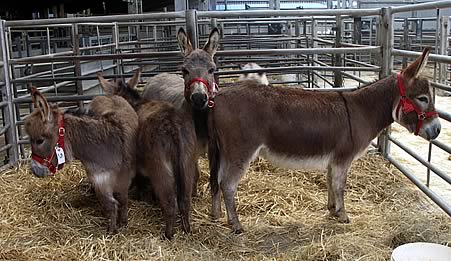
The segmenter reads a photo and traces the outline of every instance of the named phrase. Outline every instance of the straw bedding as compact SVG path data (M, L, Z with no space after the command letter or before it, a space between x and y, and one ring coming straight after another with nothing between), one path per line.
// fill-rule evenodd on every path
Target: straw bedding
M232 234L223 216L217 223L210 220L209 213L210 203L206 160L201 160L202 170L198 196L193 203L193 234L184 235L178 225L174 241L161 240L162 223L160 210L155 203L130 199L129 226L113 236L105 234L106 226L97 201L88 184L85 172L80 163L74 163L66 167L54 177L42 179L33 177L26 164L0 174L0 260L147 260L151 259L178 260L227 260L248 259L252 260L271 259L314 260L387 260L393 248L401 244L414 241L425 241L451 244L451 223L448 216L434 207L393 167L377 154L371 154L353 163L348 180L345 202L351 220L351 224L340 224L326 215L327 192L324 172L316 172L275 168L262 159L257 160L243 179L239 187L237 207L246 233L239 235Z

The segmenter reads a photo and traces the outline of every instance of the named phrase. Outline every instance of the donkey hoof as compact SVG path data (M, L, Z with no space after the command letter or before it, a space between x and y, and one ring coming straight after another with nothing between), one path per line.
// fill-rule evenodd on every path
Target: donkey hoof
M118 233L118 229L116 227L112 228L113 227L108 227L107 232L108 234L113 235L117 234Z
M339 213L338 216L338 221L341 223L350 223L350 220L346 213Z
M240 226L242 225L235 225L237 226L232 226L232 229L233 233L238 235L244 233L244 231L242 227Z
M172 240L174 236L174 233L172 232L173 233L169 232L165 232L165 233L161 235L161 239L164 240Z

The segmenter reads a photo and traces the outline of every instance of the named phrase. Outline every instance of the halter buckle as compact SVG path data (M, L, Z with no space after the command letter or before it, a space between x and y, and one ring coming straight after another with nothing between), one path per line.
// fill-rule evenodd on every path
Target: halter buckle
M64 136L65 134L65 128L64 127L60 127L58 130L59 137L60 136Z
M424 112L420 112L422 113L418 114L418 119L421 120L425 120L426 118L426 114Z
M213 100L209 99L207 105L209 108L213 108L215 104Z

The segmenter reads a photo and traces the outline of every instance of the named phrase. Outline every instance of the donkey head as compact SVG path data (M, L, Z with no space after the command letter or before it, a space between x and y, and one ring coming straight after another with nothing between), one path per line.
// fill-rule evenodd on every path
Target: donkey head
M210 33L208 41L202 49L194 49L183 28L180 28L178 32L177 37L180 49L185 58L182 67L182 71L185 84L185 99L190 102L193 108L200 110L207 108L207 105L212 106L212 100L214 97L217 87L214 78L214 74L216 67L213 57L218 48L220 36L218 28L214 28Z
M35 106L36 110L25 119L25 132L29 135L31 144L32 154L32 163L31 167L34 175L40 177L44 177L49 175L49 165L44 165L49 164L52 166L57 166L57 159L54 155L55 148L57 144L59 136L59 112L57 106L50 106L44 96L34 87L32 87L32 100ZM42 159L45 159L44 164L40 163L35 157Z
M99 71L97 75L100 85L107 95L117 95L122 97L129 103L134 106L141 100L141 96L135 88L139 82L140 77L141 73L141 69L138 69L133 76L129 81L125 83L122 79L110 80L105 79Z
M426 48L421 56L418 58L397 76L397 84L400 94L400 99L393 113L393 118L400 124L417 135L429 140L434 139L440 134L441 126L437 113L435 110L433 97L428 79L419 75L426 66L430 50L429 48Z

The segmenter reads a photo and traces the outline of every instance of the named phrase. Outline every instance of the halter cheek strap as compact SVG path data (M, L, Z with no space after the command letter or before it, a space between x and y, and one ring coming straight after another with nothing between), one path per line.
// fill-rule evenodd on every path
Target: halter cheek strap
M185 96L189 95L191 86L195 83L198 82L202 83L204 87L205 87L209 97L208 96L208 101L207 106L210 108L214 107L214 98L219 90L219 87L216 82L213 82L213 86L210 85L209 82L202 78L198 77L197 78L193 78L185 87Z
M52 174L56 173L58 169L59 170L63 168L64 164L60 164L56 166L52 163L54 157L55 157L56 153L55 149L53 149L51 154L45 158L42 157L37 155L32 152L32 158L35 162L36 161L42 165L46 166ZM59 146L64 151L65 146L64 141L65 130L64 125L64 119L63 114L60 114L59 117L58 121L59 126L58 131L58 141L57 146Z
M405 92L405 88L402 81L400 72L397 75L397 81L400 94L400 101L397 106L396 111L396 115L399 115L400 108L404 114L406 114L414 111L417 115L417 122L416 129L414 134L417 136L423 124L424 123L422 122L428 118L438 117L438 113L435 111L424 112L419 109L410 99L406 97Z

